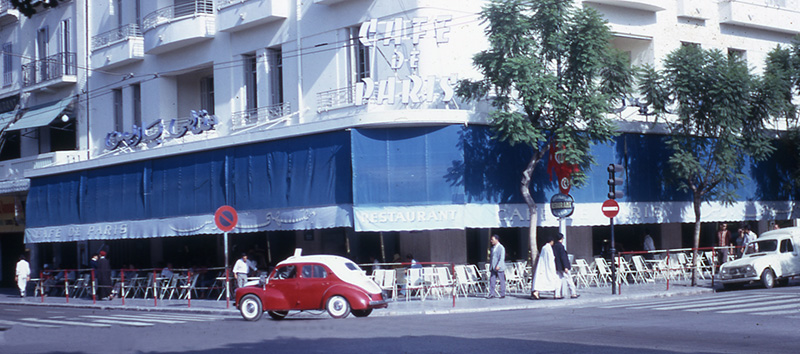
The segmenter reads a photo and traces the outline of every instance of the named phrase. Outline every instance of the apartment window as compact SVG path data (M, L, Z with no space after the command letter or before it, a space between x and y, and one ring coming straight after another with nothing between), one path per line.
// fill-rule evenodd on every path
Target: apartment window
M133 106L133 114L134 124L139 127L143 127L142 119L141 100L141 88L140 84L132 84Z
M200 83L201 89L201 109L205 110L210 114L214 114L214 84L213 75L208 77L202 78Z
M48 27L42 27L37 32L37 55L36 59L41 60L45 59L48 55L49 50L48 49L49 31ZM39 79L34 81L46 80L49 78L48 71L48 65L38 65L39 73Z
M281 104L284 102L283 87L282 57L282 50L279 48L272 48L268 50L269 58L270 87L271 95L271 105Z
M370 58L370 48L361 43L359 36L359 27L354 27L350 29L350 36L351 74L354 82L357 82L364 78L372 77L372 74Z
M116 18L117 16L118 27L122 27L124 24L123 13L122 8L123 4L123 0L116 0L115 4Z
M140 28L141 26L141 0L136 0L135 3L135 9L136 23Z
M70 57L67 53L71 52L70 37L71 31L70 20L66 19L62 20L60 25L61 35L59 40L60 52L62 56L60 59L63 67L62 72L65 75L75 74L74 70L70 70L70 65L74 65L76 63L71 63Z
M745 63L747 59L745 50L736 49L732 48L728 48L727 52L729 57L734 58L745 61Z
M123 104L122 89L112 89L113 98L114 130L120 132L124 131L123 124Z
M257 94L258 90L257 83L257 59L255 55L244 55L245 92L246 108L248 111L258 107Z
M689 42L683 42L682 40L681 45L681 46L685 47L687 46L691 46L697 48L701 48L701 45L699 43Z
M11 86L13 82L13 65L12 46L12 42L7 42L2 45L3 59L3 87Z

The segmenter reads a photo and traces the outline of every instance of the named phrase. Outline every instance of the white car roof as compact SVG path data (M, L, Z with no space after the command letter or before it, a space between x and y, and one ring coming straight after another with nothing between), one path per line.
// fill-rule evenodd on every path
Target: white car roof
M276 267L290 264L313 263L320 263L329 267L333 273L343 281L360 287L365 290L371 293L379 293L382 291L375 282L368 278L357 264L349 259L340 256L330 255L309 255L307 256L294 256L290 257L285 260L278 263ZM356 268L354 269L348 268L345 264L350 263Z
M774 230L768 231L759 236L756 241L771 239L782 239L788 236L793 238L800 236L800 227L790 227Z

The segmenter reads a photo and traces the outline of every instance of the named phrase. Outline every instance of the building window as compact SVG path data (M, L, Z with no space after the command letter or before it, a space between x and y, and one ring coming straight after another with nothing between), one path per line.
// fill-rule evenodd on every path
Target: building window
M48 27L42 27L37 32L37 60L44 60L48 55L49 30ZM44 80L49 77L48 72L48 65L38 65L39 69L39 73L40 77L39 80L33 80L33 82Z
M122 89L112 89L113 97L114 130L120 132L124 131L123 124L123 112Z
M681 44L682 47L691 46L699 49L702 46L698 43L692 42L686 42L682 41Z
M747 59L746 52L745 50L736 49L732 48L728 48L727 52L729 57L734 58L745 61L746 63Z
M3 44L2 48L3 54L3 87L11 86L13 82L13 66L12 45L11 41Z
M245 97L246 101L245 105L247 110L249 111L258 107L257 92L258 92L257 81L257 63L255 55L244 55L245 92Z
M138 83L132 85L133 105L133 116L134 124L139 127L143 126L142 120L141 107L141 87Z
M350 28L350 56L351 58L350 63L351 76L354 83L368 77L372 77L371 63L370 58L370 48L364 45L359 38L359 27Z
M214 115L214 84L213 75L208 77L202 78L200 83L201 89L201 109L205 110L210 114Z
M281 104L284 102L283 87L282 57L282 50L279 48L268 49L269 61L269 69L270 77L271 105Z

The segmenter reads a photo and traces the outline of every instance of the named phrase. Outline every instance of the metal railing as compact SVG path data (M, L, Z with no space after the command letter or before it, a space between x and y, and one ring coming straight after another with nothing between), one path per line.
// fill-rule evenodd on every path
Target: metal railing
M317 100L318 112L325 112L329 110L344 107L351 106L354 104L355 90L355 86L349 86L343 88L319 92L317 94Z
M217 0L216 2L218 10L222 8L227 7L236 3L243 3L248 1L250 0Z
M132 23L97 35L92 38L92 51L108 45L112 43L134 37L142 37L141 30L137 24Z
M166 23L176 18L187 16L202 14L214 14L214 0L194 0L196 1L186 3L178 4L162 8L148 14L143 19L143 30L146 31L155 28L161 24Z
M283 102L283 103L251 109L239 112L234 112L231 117L232 125L232 129L241 129L276 121L283 117L288 116L291 112L291 106L289 102Z
M51 80L67 75L76 75L77 71L76 62L77 58L76 53L63 52L38 60L33 61L22 65L22 73L23 77L22 83L24 87L35 85L35 84Z

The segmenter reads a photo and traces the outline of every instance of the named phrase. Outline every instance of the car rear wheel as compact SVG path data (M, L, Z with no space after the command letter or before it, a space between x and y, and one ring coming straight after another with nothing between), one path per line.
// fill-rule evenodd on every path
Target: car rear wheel
M240 312L243 318L248 321L256 321L260 319L263 313L261 299L260 301L259 297L253 294L248 294L241 299Z
M282 320L287 316L288 312L289 311L268 311L269 316L274 319L277 320Z
M326 309L330 316L337 319L344 318L348 316L350 312L350 306L348 302L344 297L337 295L328 298Z
M774 272L769 268L767 268L762 272L761 277L761 281L763 286L768 289L773 288L775 285L776 280Z
M354 316L357 317L366 317L370 315L372 311L372 309L365 309L363 310L353 310L351 311Z

